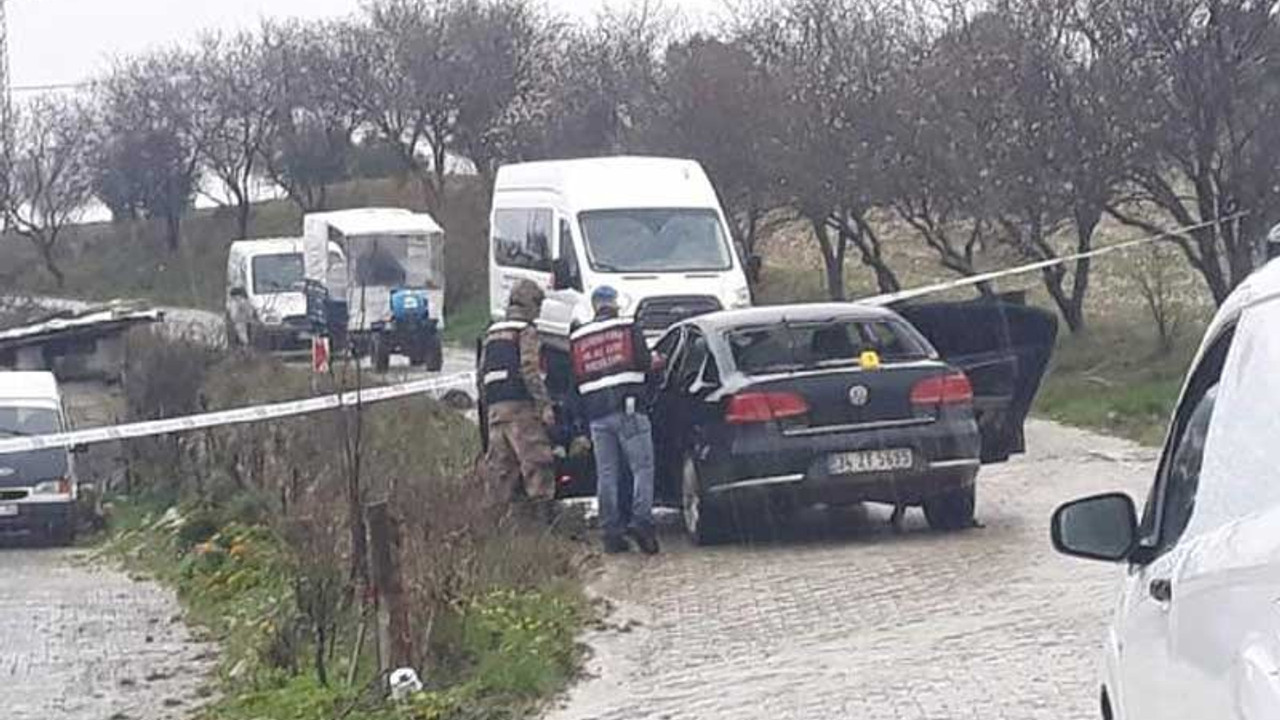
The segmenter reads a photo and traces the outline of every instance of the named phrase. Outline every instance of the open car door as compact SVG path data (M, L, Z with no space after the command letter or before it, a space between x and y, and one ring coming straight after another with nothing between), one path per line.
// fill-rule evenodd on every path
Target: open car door
M1058 322L1054 313L1008 300L983 299L974 301L902 304L893 308L928 338L945 360L966 372L973 386L975 409L982 438L981 460L985 463L1003 462L1011 456L1025 451L1024 423L1046 370L1056 341Z

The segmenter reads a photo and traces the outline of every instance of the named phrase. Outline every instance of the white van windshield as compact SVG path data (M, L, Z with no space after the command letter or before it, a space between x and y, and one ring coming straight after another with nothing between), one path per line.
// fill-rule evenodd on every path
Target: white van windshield
M583 212L579 217L591 266L599 272L691 272L728 270L732 266L730 250L717 213L707 209L614 209Z
M0 407L0 438L7 437L20 437L56 433L62 430L59 415L57 411L45 408L19 407Z
M304 267L302 254L283 254L261 255L253 258L253 293L257 295L298 291L304 279Z

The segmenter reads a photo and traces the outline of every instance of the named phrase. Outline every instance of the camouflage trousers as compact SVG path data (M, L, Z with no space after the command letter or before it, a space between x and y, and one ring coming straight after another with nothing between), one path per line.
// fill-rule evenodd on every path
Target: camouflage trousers
M485 475L490 490L498 500L517 497L523 479L523 495L532 500L554 498L554 457L548 433L534 405L526 402L503 402L488 409L488 448L485 460Z

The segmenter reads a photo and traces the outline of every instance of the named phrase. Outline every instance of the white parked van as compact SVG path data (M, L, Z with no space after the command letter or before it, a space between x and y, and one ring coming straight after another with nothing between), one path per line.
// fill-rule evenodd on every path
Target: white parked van
M76 527L76 504L78 491L72 454L64 447L0 454L0 534L34 533L61 544L70 543L74 538ZM57 382L52 372L0 372L0 439L60 433L69 429Z
M590 292L604 284L618 289L623 316L635 317L652 339L676 321L710 311L750 306L751 297L743 260L738 254L716 194L701 166L693 160L650 157L610 157L503 165L497 173L490 222L489 275L491 314L495 319L502 317L511 288L520 279L531 279L548 291L539 322L540 329L554 337L567 337L571 323L591 319Z
M306 301L302 286L304 277L303 242L301 238L274 238L236 241L230 247L228 255L225 305L228 342L233 345L250 345L266 349L303 346L309 340L309 327L306 315Z
M1110 492L1061 505L1052 518L1052 540L1059 552L1118 563L1124 567L1113 618L1105 636L1100 689L1100 716L1106 720L1268 720L1280 717L1280 443L1280 261L1273 261L1241 284L1219 308L1203 339L1173 415L1155 478L1140 515L1131 496Z

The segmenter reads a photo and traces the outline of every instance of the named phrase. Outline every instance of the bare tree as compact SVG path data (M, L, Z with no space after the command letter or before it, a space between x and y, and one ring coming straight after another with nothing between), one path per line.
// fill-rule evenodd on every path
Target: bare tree
M1141 297L1150 315L1156 329L1158 350L1163 355L1172 351L1182 325L1184 309L1177 296L1177 249L1165 243L1154 243L1135 250L1136 255L1129 266L1127 275Z
M856 0L794 0L787 8L757 20L750 35L754 51L784 91L780 103L782 110L774 161L780 173L779 187L786 199L811 225L824 261L828 293L832 299L845 299L844 267L851 248L874 273L881 292L900 289L900 281L886 259L882 240L869 214L885 203L883 183L879 179L886 161L884 140L893 110L887 106L895 72L901 67L903 47L899 9Z
M266 46L271 40L272 26L264 25L261 36L244 31L229 37L205 35L194 63L198 106L194 121L203 140L199 147L202 166L217 180L236 209L238 237L247 237L253 201L253 187L258 174L258 165L273 130L276 98L279 91L279 78L267 64Z
M77 100L43 95L15 112L12 190L3 208L6 223L14 232L28 239L39 253L46 269L61 289L66 277L57 264L58 244L66 227L76 221L92 198L92 170L90 148L92 117L86 107Z
M886 183L888 204L938 256L941 266L963 276L979 272L977 253L988 245L995 225L990 214L988 149L987 140L994 134L996 122L991 101L982 94L985 85L975 85L967 67L970 49L959 40L966 25L965 8L946 8L943 18L935 17L931 7L913 6L914 17L908 25L909 59L896 81L889 106L894 112L886 139L891 157L882 180Z
M303 212L326 209L329 187L347 177L352 153L353 137L360 123L359 109L343 92L345 61L339 50L339 39L346 30L336 23L307 24L294 22L264 25L266 74L276 78L269 137L261 151L262 166L267 176L285 191Z
M526 0L461 0L444 13L450 62L439 71L448 73L458 112L449 145L470 161L486 184L490 184L500 162L518 155L520 126L532 123L545 96L544 69L552 49L554 32Z
M1152 231L1163 230L1143 212L1154 211L1178 226L1196 225L1237 213L1248 213L1231 221L1210 224L1175 238L1191 265L1202 275L1214 298L1220 303L1260 260L1265 231L1280 218L1280 122L1280 0L1116 0L1089 2L1084 28L1095 55L1125 73L1109 100L1126 111L1119 117L1144 150L1126 167L1132 193L1108 205L1109 212L1126 223Z
M675 16L656 2L645 0L623 9L609 9L599 15L591 25L573 27L554 35L554 45L548 56L545 77L548 83L532 121L517 129L521 157L569 157L590 156L645 149L643 136L660 106L660 53L675 32Z
M164 221L170 248L176 249L180 240L180 220L191 206L199 177L199 162L204 139L196 122L198 108L196 88L192 81L194 64L190 55L174 50L133 58L120 63L97 84L101 117L96 145L96 168L95 193L118 215L138 212Z
M342 96L385 140L398 150L405 169L422 179L428 205L437 209L444 201L449 146L453 141L458 112L450 68L452 58L447 36L446 5L428 0L379 0L367 7L369 25L343 25L337 39L346 70L336 77Z
M769 162L770 146L777 134L780 87L770 80L743 42L726 42L707 36L696 36L669 46L664 59L661 108L662 116L650 129L651 139L645 144L660 150L698 159L707 169L736 224L737 236L748 255L754 253L756 236L763 214L772 207L775 177Z

